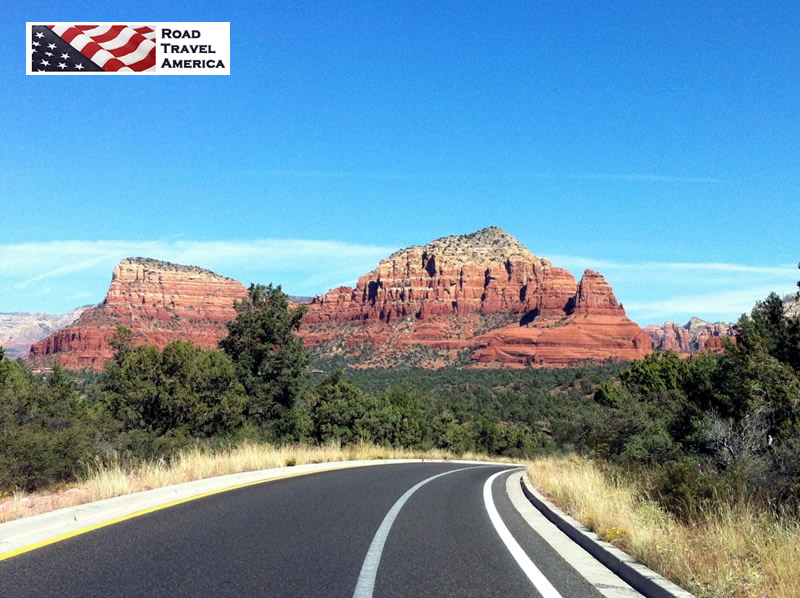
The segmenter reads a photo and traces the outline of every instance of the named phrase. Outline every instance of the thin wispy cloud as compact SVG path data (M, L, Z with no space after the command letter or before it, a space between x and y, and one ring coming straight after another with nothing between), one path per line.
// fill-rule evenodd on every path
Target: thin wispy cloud
M260 264L272 268L287 269L296 268L301 260L351 260L384 256L393 251L394 247L352 244L335 241L265 239L249 241L195 241L173 240L145 241L61 241L0 245L0 275L14 275L36 273L25 279L27 283L92 269L104 263L132 256L146 256L171 261L201 265L207 263L236 265L256 261Z
M450 172L446 171L407 173L380 171L336 170L311 170L274 169L258 172L257 174L271 177L282 178L359 179L411 180L430 179L480 179L511 178L557 180L562 181L578 181L582 180L687 184L722 184L724 180L714 177L627 173L629 174L597 173L569 174L489 172Z
M101 300L107 288L113 267L124 257L142 256L206 268L244 282L275 282L292 294L315 295L344 284L354 285L357 277L375 268L379 261L392 253L396 247L322 240L268 239L239 241L225 240L202 241L188 240L180 236L166 239L133 241L108 240L92 241L59 241L0 245L0 311L35 311L64 312L80 303ZM586 267L601 272L611 284L617 297L624 305L629 316L642 325L697 316L705 319L733 321L772 291L784 294L794 291L799 274L795 264L742 264L719 262L621 262L574 255L546 255L555 265L566 268L578 278Z
M68 299L73 300L78 300L91 299L92 297L91 293L87 291L81 291L68 295Z
M696 184L720 184L725 181L716 177L700 176L665 175L655 174L642 174L632 173L624 174L602 173L567 174L530 173L526 173L519 176L535 179L569 180L614 181L665 183Z
M620 262L609 260L602 260L584 256L562 255L557 254L547 257L554 263L568 268L579 267L597 269L603 268L608 270L646 272L658 275L666 271L675 272L722 273L746 273L785 276L797 273L797 266L793 264L771 265L749 265L719 262L654 262L650 261L637 263L633 262Z
M742 313L749 313L756 301L762 300L773 291L782 296L795 290L799 274L796 264L741 264L721 262L620 262L573 255L550 255L552 262L569 270L577 276L586 268L601 272L611 284L618 299L623 303L628 315L642 325L660 323L666 320L685 321L694 316L709 320L735 321Z
M246 284L250 282L274 282L293 294L317 294L376 267L378 262L397 248L388 246L346 243L337 241L284 239L194 241L181 238L156 240L127 241L111 240L87 241L59 241L0 245L0 311L66 311L77 298L102 300L114 266L123 258L141 256L182 264L199 266L236 279ZM61 302L57 307L47 307L55 301Z
M719 184L723 182L721 179L710 177L673 176L646 174L587 174L575 177L590 180L609 180L624 181L647 182L706 184Z
M100 256L78 261L78 262L47 270L16 284L15 288L22 290L27 288L33 283L51 278L55 278L91 269L114 258L110 255L100 255Z
M386 172L352 171L341 170L265 170L257 173L271 177L288 178L327 178L350 179L389 179L393 180L400 179L412 179L425 178L431 175L409 174Z
M724 318L731 321L743 313L749 313L756 302L764 299L777 289L769 286L751 288L718 292L674 296L656 300L626 302L625 307L630 315L647 318L667 313L684 315L685 319L704 313L723 313L734 314L734 318Z

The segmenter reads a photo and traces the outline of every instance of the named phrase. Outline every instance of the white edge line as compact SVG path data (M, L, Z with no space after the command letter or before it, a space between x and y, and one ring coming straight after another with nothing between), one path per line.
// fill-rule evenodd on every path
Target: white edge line
M515 560L543 598L563 598L535 565L512 535L502 520L496 508L492 495L492 483L499 476L508 472L502 471L490 476L484 485L483 492L484 503L490 518L498 534Z

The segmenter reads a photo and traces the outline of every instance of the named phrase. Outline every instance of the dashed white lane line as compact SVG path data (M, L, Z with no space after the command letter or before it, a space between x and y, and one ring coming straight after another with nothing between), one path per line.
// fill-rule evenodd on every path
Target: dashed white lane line
M387 537L398 514L408 499L420 488L429 482L446 475L474 468L468 467L449 471L432 476L416 484L403 494L395 503L384 518L373 539L363 563L354 593L352 598L372 598L379 564Z
M492 495L492 483L499 476L508 472L502 471L489 477L484 485L483 492L484 503L490 518L499 536L523 571L543 598L563 598L536 566L514 538L502 520L496 508Z

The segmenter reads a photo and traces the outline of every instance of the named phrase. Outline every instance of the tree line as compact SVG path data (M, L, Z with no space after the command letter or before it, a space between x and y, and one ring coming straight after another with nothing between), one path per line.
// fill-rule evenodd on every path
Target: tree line
M363 441L393 447L448 449L456 454L473 451L516 458L530 457L548 451L578 451L647 477L651 494L682 517L720 492L737 491L769 503L796 504L800 481L800 322L784 316L782 301L774 293L737 321L735 340L727 343L723 354L707 352L687 360L669 352L657 352L630 364L609 363L554 370L372 369L311 373L309 355L297 333L305 307L290 308L281 287L251 285L245 298L235 304L237 315L217 349L204 349L188 341L174 341L161 350L151 345L136 346L130 331L120 327L112 342L113 356L102 374L68 372L56 366L50 375L35 375L21 362L0 358L0 491L29 490L72 479L97 459L169 458L178 450L194 443L223 447L250 439L273 443L349 444Z
M375 392L367 391L337 370L321 377L310 374L309 355L297 333L305 307L289 308L288 299L279 286L251 285L245 298L235 303L236 318L227 324L228 333L216 349L204 349L189 341L175 340L161 350L150 344L136 345L131 331L120 326L111 342L114 354L102 374L68 372L56 365L50 375L35 375L21 362L0 358L0 491L29 490L73 479L87 464L110 457L127 459L168 458L176 451L193 443L224 446L250 439L273 443L339 443L369 442L386 446L424 449L443 448L459 453L472 450L519 457L529 455L542 445L541 432L519 420L506 422L488 411L453 410L407 380L398 380Z

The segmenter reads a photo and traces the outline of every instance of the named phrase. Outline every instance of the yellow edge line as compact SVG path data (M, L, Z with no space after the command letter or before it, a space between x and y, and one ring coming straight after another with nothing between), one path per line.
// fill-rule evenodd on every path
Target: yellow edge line
M330 470L324 469L317 471L299 472L272 478L245 483L210 491L158 505L139 511L88 526L84 528L70 532L4 553L0 554L0 561L52 544L98 529L150 513L195 500L217 494L259 484L317 473Z

